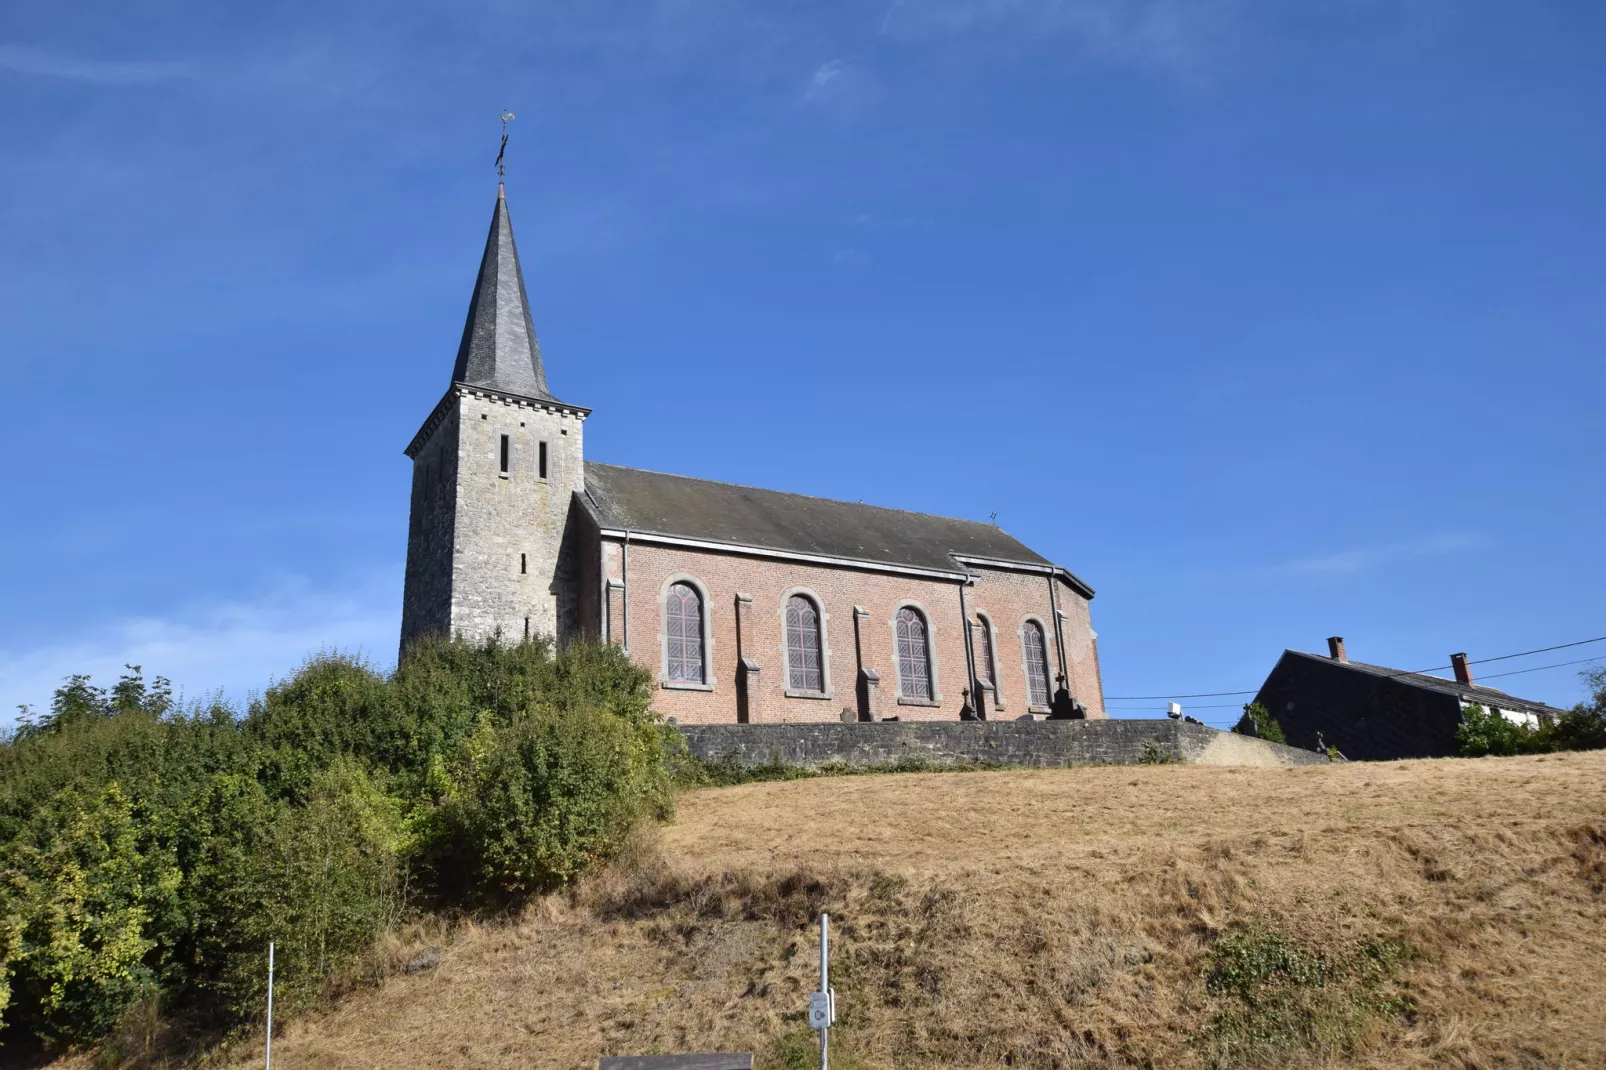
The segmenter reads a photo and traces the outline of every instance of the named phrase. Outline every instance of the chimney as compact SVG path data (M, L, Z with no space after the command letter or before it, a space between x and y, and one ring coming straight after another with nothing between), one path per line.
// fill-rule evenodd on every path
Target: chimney
M1347 663L1348 660L1343 637L1336 636L1334 637L1329 637L1327 641L1329 648L1330 657L1334 660Z
M1465 653L1455 653L1450 656L1456 681L1465 686L1472 686L1473 682Z

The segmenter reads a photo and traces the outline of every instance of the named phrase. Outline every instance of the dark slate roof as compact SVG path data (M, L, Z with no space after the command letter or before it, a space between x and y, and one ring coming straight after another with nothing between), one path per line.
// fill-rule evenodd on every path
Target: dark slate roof
M586 493L603 527L714 542L953 572L962 570L951 554L1052 567L1048 561L994 525L641 470L586 461ZM1068 573L1068 578L1091 598L1091 589Z
M1511 710L1523 710L1546 713L1555 716L1565 712L1540 702L1518 698L1495 688L1477 685L1464 685L1454 680L1425 674L1352 661L1341 662L1328 656L1300 651L1286 650L1285 654L1314 660L1330 666L1397 680L1402 683L1458 697L1464 701Z
M500 187L453 374L453 381L523 397L554 401L547 388L538 341L534 329L505 197Z

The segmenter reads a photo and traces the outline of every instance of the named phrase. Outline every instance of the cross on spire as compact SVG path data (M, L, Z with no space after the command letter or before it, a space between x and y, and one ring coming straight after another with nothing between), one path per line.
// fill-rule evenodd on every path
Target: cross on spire
M504 108L500 115L502 131L499 152L495 162L500 185L505 175L504 157L509 137L507 127L508 122L516 118L515 114Z

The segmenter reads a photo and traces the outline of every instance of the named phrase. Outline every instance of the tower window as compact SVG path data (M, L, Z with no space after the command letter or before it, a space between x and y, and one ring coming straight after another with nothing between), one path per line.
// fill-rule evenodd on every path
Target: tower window
M504 434L500 436L500 471L504 476L509 472L510 460L510 440L508 435Z
M530 619L527 615L524 619L524 640L527 642L530 638Z
M520 574L527 574L527 553L520 553Z
M539 442L538 453L538 477L543 480L547 478L548 467L547 462L548 451L546 441Z

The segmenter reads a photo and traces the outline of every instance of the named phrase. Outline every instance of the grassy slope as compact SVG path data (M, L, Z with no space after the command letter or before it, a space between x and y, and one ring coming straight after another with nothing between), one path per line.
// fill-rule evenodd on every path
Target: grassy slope
M644 844L631 861L507 924L462 927L448 937L439 967L354 994L327 1013L295 1022L275 1045L276 1063L294 1068L594 1066L598 1054L678 1050L758 1050L762 1066L813 1065L800 1013L814 981L812 916L823 907L837 916L836 983L846 1014L833 1061L835 1067L1193 1065L1263 1061L1301 1065L1604 1066L1606 1049L1606 752L1587 755L1274 769L1165 766L823 779L700 791L683 796L678 822ZM1269 993L1257 1012L1204 985L1211 943L1247 924L1338 964L1355 963L1364 937L1404 938L1415 950L1380 980L1334 970L1323 986ZM1290 1006L1310 1028L1283 1030Z

